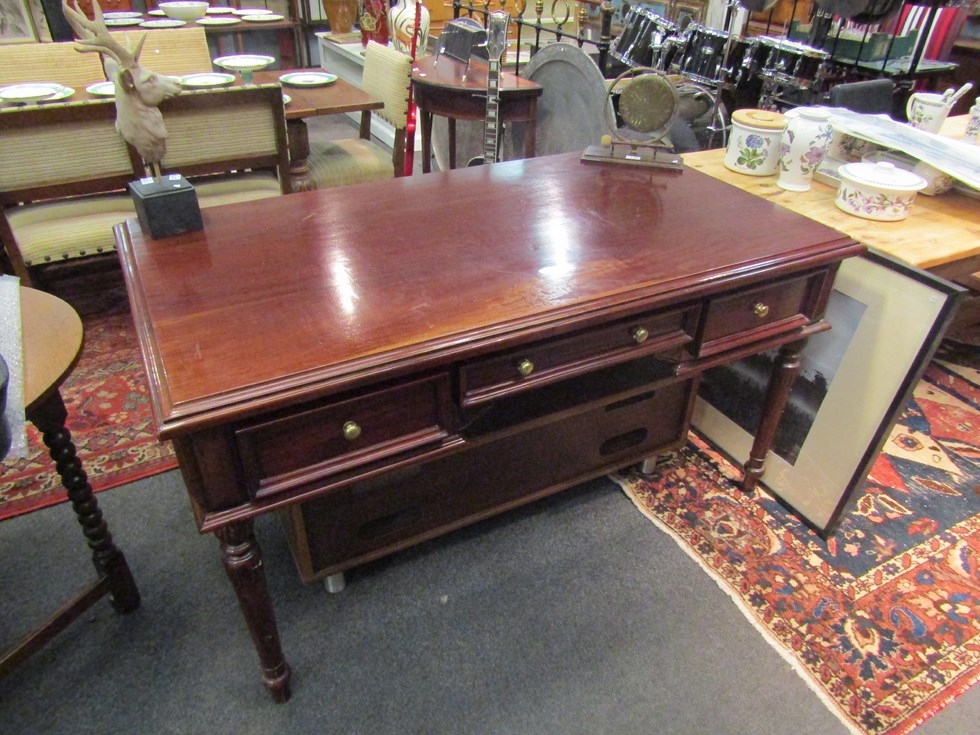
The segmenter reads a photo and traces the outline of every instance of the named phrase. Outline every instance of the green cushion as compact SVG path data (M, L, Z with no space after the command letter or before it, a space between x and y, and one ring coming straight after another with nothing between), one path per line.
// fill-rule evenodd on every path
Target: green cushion
M311 178L318 189L322 189L382 179L394 178L394 166L391 152L367 140L356 138L322 142L313 146L307 162Z

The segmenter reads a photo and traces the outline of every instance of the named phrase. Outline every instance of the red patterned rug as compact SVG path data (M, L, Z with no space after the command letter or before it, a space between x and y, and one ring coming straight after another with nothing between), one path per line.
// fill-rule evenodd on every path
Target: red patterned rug
M85 343L78 365L60 389L68 410L68 426L93 488L96 492L116 487L176 467L171 444L158 442L152 430L152 421L143 368L138 356L137 342L121 280L118 275L104 274L98 278L74 280L72 289L58 295L72 303L83 319L85 330ZM65 501L65 494L38 432L28 424L29 455L26 459L7 460L0 464L0 520Z
M642 512L667 533L727 592L747 617L854 734L905 734L980 680L980 370L938 360L931 364L870 474L870 480L828 542L820 538L762 490L747 495L735 487L742 471L698 436L649 476L635 471L614 477Z

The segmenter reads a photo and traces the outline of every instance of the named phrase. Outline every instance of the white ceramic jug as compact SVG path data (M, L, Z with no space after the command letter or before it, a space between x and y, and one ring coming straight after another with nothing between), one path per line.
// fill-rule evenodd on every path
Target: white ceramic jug
M906 112L909 125L928 132L937 133L944 122L952 106L950 102L944 99L944 95L939 93L915 92L907 99Z

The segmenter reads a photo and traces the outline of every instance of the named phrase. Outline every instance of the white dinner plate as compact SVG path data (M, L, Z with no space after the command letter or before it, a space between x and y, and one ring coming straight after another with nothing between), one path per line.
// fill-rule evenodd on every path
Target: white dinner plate
M241 16L242 20L253 22L272 22L284 20L284 16L277 14L248 14Z
M103 12L103 16L106 20L115 19L135 19L142 18L142 13L135 11L110 11L108 12Z
M240 23L242 19L237 17L228 16L206 17L199 18L196 22L200 25L208 25L215 26L228 25Z
M162 17L166 17L166 13L162 10L158 9L150 10L147 14L151 16Z
M101 96L114 96L114 84L110 81L105 81L92 84L86 87L86 91L92 95Z
M244 8L242 9L231 9L231 12L238 16L255 15L261 15L272 14L274 11L263 8Z
M133 18L131 17L124 18L106 19L105 22L106 27L121 27L142 25L142 16Z
M70 96L74 93L74 89L55 83L45 82L25 83L11 85L0 88L0 98L3 102L31 104L59 100Z
M221 86L225 86L233 83L235 79L234 75L221 73L215 73L200 73L185 75L180 78L181 85L185 87L200 88Z
M251 70L256 70L261 69L275 62L274 58L269 56L255 55L231 55L217 58L213 60L214 64L220 67L234 71Z
M157 19L144 21L139 24L141 27L150 28L171 28L180 27L186 25L186 21L180 20L178 19L167 18L163 19Z
M284 84L292 86L307 87L322 86L330 84L337 80L337 76L333 74L321 72L292 72L280 76L280 81Z

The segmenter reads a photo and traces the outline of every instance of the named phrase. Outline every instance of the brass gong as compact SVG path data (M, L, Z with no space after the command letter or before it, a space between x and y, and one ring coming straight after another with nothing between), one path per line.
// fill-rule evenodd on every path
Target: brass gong
M679 97L675 86L664 73L650 68L641 67L628 70L616 78L608 88L607 121L610 132L599 145L589 146L583 154L582 161L620 162L634 165L662 167L680 169L682 165L680 156L668 150L663 141L678 113Z

